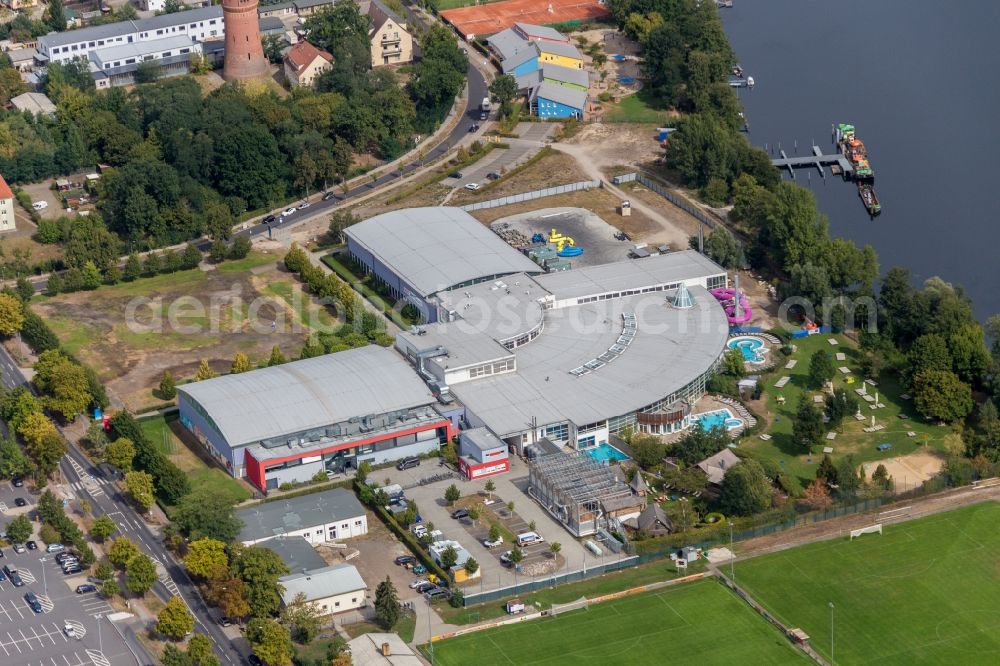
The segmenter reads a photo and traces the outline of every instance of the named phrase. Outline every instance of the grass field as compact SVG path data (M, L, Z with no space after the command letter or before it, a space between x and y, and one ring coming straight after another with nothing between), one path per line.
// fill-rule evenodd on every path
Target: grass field
M990 502L898 525L884 527L884 535L868 535L853 541L845 539L818 543L736 564L736 580L778 617L810 634L813 647L829 658L830 644L830 602L834 603L834 657L837 664L1000 664L1000 608L996 601L1000 583L1000 569L996 555L1000 546L1000 505Z
M778 463L807 483L815 477L815 470L823 456L820 447L814 447L813 455L807 455L792 441L792 426L795 413L802 398L809 399L820 392L811 385L808 375L810 359L814 352L821 351L834 355L839 352L846 355L846 361L833 360L835 367L847 366L853 370L851 376L837 372L834 381L835 388L843 388L855 396L863 378L857 370L856 349L848 338L819 334L795 340L798 349L790 358L799 361L792 370L783 368L788 359L778 356L776 369L765 375L763 380L768 411L776 417L769 431L773 439L765 442L756 437L745 438L740 445ZM876 387L866 386L870 393L879 392L879 400L885 407L873 410L863 401L861 410L867 421L859 422L850 417L844 420L835 440L822 442L835 450L831 455L835 460L847 454L853 454L857 463L906 455L925 445L933 450L944 450L944 438L951 430L927 422L917 415L911 401L901 400L900 395L904 392L893 377L883 376ZM866 433L862 430L869 425L873 413L877 423L886 425L886 429L875 433ZM781 389L774 388L774 384L781 376L791 376L791 382ZM884 442L893 445L889 451L878 451L876 447ZM835 346L828 343L830 337L836 338L840 344ZM779 394L786 399L783 405L776 402ZM917 437L907 437L909 431L917 432ZM855 383L847 384L848 377L852 377ZM907 419L898 418L902 413Z
M664 110L664 104L643 91L634 94L625 96L616 104L608 104L605 120L609 122L640 123L663 125L671 120L670 114Z
M139 421L143 431L152 443L157 447L189 477L193 489L210 488L214 494L228 497L235 503L248 499L251 495L246 487L217 467L211 466L203 460L171 431L171 426L176 427L177 414L171 414L165 417L161 415L147 417Z
M595 605L588 609L475 633L433 644L435 663L444 666L471 664L486 666L505 664L602 664L659 665L667 663L732 664L780 664L807 663L807 659L793 648L780 633L716 581L706 580Z

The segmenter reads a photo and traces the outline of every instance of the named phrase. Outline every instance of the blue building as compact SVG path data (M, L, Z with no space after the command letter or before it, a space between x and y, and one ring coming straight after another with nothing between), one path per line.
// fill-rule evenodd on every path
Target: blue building
M502 72L516 77L531 73L538 69L539 55L539 48L534 42L527 40L512 28L493 35L487 39L487 45L500 63Z
M570 118L583 118L588 96L586 91L545 80L532 90L530 101L530 107L533 113L541 118L565 119Z

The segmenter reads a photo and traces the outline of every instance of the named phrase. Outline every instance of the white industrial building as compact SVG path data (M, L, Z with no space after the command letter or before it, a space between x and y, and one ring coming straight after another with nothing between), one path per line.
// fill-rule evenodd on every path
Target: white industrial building
M277 538L301 537L311 544L315 544L361 536L368 533L367 515L364 508L352 492L341 487L327 491L265 503L236 511L235 516L244 523L237 540L247 546L264 543Z
M280 577L278 581L283 588L282 601L285 607L294 602L300 595L321 614L328 615L358 609L367 605L368 587L356 568L352 564L343 563L316 569L296 572Z

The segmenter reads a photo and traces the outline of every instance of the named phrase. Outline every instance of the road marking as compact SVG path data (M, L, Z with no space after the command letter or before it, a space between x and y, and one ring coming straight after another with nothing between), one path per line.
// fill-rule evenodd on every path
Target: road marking
M95 666L111 666L110 661L100 651L87 649L86 652L87 655Z
M22 579L27 583L32 584L37 582L34 576L31 571L25 568L18 567L16 570Z
M53 603L49 597L45 595L36 595L41 604L44 613L48 613L52 611L54 607Z
M75 620L66 620L65 625L72 628L74 632L75 636L74 637L78 640L82 639L86 635L87 631L85 626L81 623Z

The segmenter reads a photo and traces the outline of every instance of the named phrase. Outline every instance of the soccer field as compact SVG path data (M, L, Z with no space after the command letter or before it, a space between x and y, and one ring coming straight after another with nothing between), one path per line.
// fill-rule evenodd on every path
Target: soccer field
M991 502L884 528L884 535L867 535L852 541L842 539L809 545L736 564L736 580L777 617L809 634L813 648L830 657L831 618L830 601L833 605L835 664L999 664L1000 656L1000 505Z
M704 580L595 605L587 609L466 635L434 644L434 663L444 666L474 665L478 666L580 664L660 665L670 663L709 664L804 664L810 661L799 652L774 628L716 580Z

